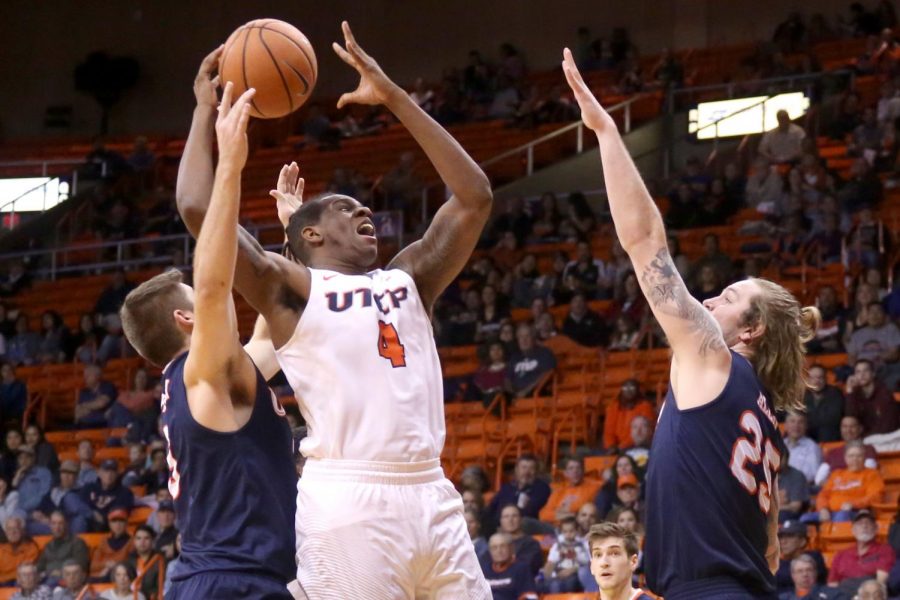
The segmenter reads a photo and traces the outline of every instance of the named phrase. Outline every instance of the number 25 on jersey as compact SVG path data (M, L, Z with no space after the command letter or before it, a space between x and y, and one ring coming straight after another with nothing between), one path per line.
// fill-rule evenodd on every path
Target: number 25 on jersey
M779 469L781 456L769 439L763 437L760 421L752 411L746 410L740 417L740 428L747 432L748 436L739 437L734 444L731 457L730 468L732 473L746 490L749 494L757 496L760 508L767 515L771 507L771 500L773 473ZM758 481L756 476L747 464L758 465L762 463L765 481Z

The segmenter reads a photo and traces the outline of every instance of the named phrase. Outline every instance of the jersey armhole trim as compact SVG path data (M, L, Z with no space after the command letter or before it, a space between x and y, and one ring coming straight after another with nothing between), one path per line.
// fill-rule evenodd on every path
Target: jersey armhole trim
M745 359L732 350L728 350L731 354L731 362L728 377L722 390L711 400L701 405L689 408L683 409L678 406L676 395L674 389L670 389L674 403L674 409L681 414L687 414L704 410L713 406L720 402L728 387L735 375L736 367L736 363L738 358L745 360Z

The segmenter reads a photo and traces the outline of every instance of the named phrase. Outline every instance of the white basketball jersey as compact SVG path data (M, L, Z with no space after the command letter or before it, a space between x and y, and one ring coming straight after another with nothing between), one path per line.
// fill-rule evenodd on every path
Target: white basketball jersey
M300 450L306 457L370 461L411 462L439 458L445 439L442 375L429 317L411 277L401 269L376 270L364 275L346 275L326 270L310 269L311 287L308 302L291 339L276 352L277 359L295 394L308 427L308 436L301 442Z

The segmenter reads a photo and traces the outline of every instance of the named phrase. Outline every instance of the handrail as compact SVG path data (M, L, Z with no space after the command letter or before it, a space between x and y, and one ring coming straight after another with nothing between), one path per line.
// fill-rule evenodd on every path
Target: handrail
M11 205L10 216L10 228L12 228L14 223L16 212L16 203L37 190L44 189L43 200L41 212L46 211L47 195L46 187L53 181L53 178L48 178L48 180L20 194L15 198L6 202L5 204L0 204L0 213L4 212L5 208ZM73 175L73 181L77 179L77 170ZM62 195L57 191L57 203ZM68 200L73 194L66 194Z
M144 570L133 580L132 585L134 592L134 600L138 600L142 583L147 574L154 565L158 565L157 571L158 593L160 598L164 589L165 579L165 563L162 554L155 554L145 566Z

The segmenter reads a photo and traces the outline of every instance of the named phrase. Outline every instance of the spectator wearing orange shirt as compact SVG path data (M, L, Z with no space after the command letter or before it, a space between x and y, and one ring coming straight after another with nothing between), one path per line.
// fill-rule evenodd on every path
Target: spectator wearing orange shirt
M132 540L127 530L128 512L122 509L115 509L110 511L108 518L110 535L102 540L92 551L90 576L93 581L107 581L111 571L116 564L127 559L134 549Z
M605 418L603 434L603 441L605 449L610 453L617 453L620 448L632 446L631 429L632 420L637 416L645 416L651 423L655 422L655 410L652 404L641 396L639 385L636 379L628 379L622 384L618 398L607 407Z
M4 525L4 529L8 542L0 545L0 585L10 585L16 581L18 567L21 563L28 562L36 563L40 553L38 546L34 541L24 535L25 525L24 519L19 516L9 516Z
M540 520L555 523L561 521L564 517L573 516L584 504L592 502L600 488L600 482L588 482L584 480L584 467L583 462L580 458L572 456L564 459L564 469L565 483L553 490L547 502L539 513Z
M876 469L865 468L865 449L860 441L847 442L845 453L847 468L833 471L817 497L816 505L819 510L820 521L850 521L855 511L869 508L873 502L881 501L884 491L884 482Z

